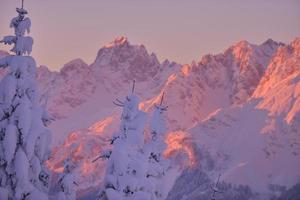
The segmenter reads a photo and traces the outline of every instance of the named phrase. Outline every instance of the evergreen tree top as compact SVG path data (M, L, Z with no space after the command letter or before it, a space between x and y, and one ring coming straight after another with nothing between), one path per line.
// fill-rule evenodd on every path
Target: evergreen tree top
M20 8L16 8L16 11L21 15L29 14L28 13L28 11L24 9L24 0L22 0L22 7Z
M26 54L24 53L30 54L32 50L33 40L30 36L25 36L26 31L28 33L30 32L31 24L31 20L27 17L24 16L29 13L28 12L28 11L24 9L24 0L22 0L22 7L20 8L16 8L16 10L18 14L19 15L11 20L10 27L15 29L15 36L5 36L0 42L6 44L10 45L14 44L14 47L10 50L13 52L17 54L17 55L21 55Z

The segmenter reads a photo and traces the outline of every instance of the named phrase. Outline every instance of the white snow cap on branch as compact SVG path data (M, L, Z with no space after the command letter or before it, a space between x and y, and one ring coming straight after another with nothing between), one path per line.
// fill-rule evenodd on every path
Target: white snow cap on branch
M26 32L27 32L29 35L31 26L31 22L30 18L28 18L22 19L19 15L18 17L14 17L11 21L10 27L15 29L15 35L18 36L24 36Z
M166 123L163 115L164 109L165 108L159 105L157 105L153 108L155 109L152 116L150 126L151 124L151 129L152 133L159 134L164 134L166 131Z
M11 51L16 53L17 55L18 53L22 55L23 54L27 54L29 55L32 51L33 41L32 37L26 36L27 37L22 36L18 36L15 45Z
M26 36L25 35L26 33L30 33L31 23L31 22L30 18L23 16L28 12L22 8L23 9L17 9L17 12L20 14L16 17L15 17L11 20L10 27L14 28L15 36L5 36L0 42L10 45L14 44L14 47L10 50L13 52L17 54L18 55L28 54L29 55L32 51L33 40L32 37Z

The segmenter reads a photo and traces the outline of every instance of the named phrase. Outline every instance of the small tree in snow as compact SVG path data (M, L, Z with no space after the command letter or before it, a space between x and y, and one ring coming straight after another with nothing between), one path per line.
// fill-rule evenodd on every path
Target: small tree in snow
M58 195L58 200L75 200L76 198L76 192L75 187L77 187L79 185L76 183L75 176L73 173L75 166L71 159L69 158L67 158L64 163L64 170L62 175L58 182L59 184L60 191Z
M51 120L44 107L39 105L38 101L37 86L35 78L36 64L34 59L29 56L22 56L31 52L33 41L31 37L25 36L25 32L29 32L31 24L30 19L24 16L28 13L23 7L23 2L21 8L17 8L18 16L12 19L10 26L15 30L15 36L6 36L1 42L14 45L12 51L17 55L11 55L0 59L0 68L9 67L10 71L0 82L0 199L37 200L48 199L46 192L48 185L49 176L43 165L44 161L47 160L49 153L49 144L51 140L51 133L46 127Z
M164 199L166 194L164 194L163 179L170 165L168 160L163 157L163 153L167 146L165 142L166 127L165 120L163 114L167 109L167 106L163 106L163 101L164 93L161 99L160 105L155 105L153 114L150 122L151 134L151 140L145 146L145 153L148 162L147 166L148 166L145 177L147 178L146 185L147 191L151 193L151 199L155 200L158 199Z
M150 194L145 191L144 182L145 184L145 175L147 168L145 157L142 150L144 145L144 130L146 119L146 114L139 109L138 106L140 101L136 95L133 94L134 87L133 85L132 93L126 97L125 101L116 100L115 104L123 108L123 112L122 112L120 129L113 137L111 141L113 145L112 150L105 152L103 156L108 158L108 162L104 185L104 189L99 194L99 199L118 200L122 199L139 200L145 200L150 199Z
M211 185L211 190L212 192L211 196L211 200L216 200L217 193L218 194L223 192L221 191L220 191L218 187L221 175L219 175L217 181L215 185L213 185L215 184Z

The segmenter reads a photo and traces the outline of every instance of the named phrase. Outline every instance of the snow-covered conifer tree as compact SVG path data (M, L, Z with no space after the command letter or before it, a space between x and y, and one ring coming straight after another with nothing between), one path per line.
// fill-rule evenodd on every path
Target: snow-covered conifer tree
M112 150L104 153L103 157L108 157L108 162L104 185L104 189L99 194L99 199L118 200L150 200L150 194L145 191L144 183L146 178L145 175L147 168L145 157L142 150L144 145L144 130L146 119L146 114L138 108L139 102L140 102L137 96L132 93L126 97L125 101L116 100L115 104L124 108L122 112L120 130L115 135L112 140L113 147Z
M152 115L150 123L151 133L151 139L145 146L145 150L144 150L148 163L147 165L148 167L145 175L147 179L145 188L151 195L151 200L165 199L163 179L170 165L169 161L163 157L163 153L167 146L165 142L166 127L165 120L163 114L167 109L167 106L162 106L164 94L162 96L160 105L155 105L153 114Z
M59 191L57 200L75 200L76 198L76 191L75 187L76 187L79 185L76 183L75 176L73 173L75 166L71 159L69 158L67 158L64 163L64 170L62 175L59 181L60 193Z
M49 144L51 140L51 132L46 127L51 120L44 107L39 104L36 81L35 79L36 65L35 61L31 56L22 56L31 52L33 41L31 37L25 36L25 32L29 33L31 24L30 19L24 16L28 13L23 7L22 1L22 8L17 8L18 16L12 19L10 26L15 30L15 36L6 36L1 42L14 45L12 51L17 55L10 55L0 59L0 68L9 67L9 73L0 81L0 199L33 200L39 200L48 199L46 192L47 192L48 182L49 176L43 164L49 155Z

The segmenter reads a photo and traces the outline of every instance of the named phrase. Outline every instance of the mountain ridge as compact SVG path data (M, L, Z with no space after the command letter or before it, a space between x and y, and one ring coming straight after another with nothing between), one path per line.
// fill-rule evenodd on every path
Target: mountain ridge
M142 100L140 107L147 112L151 112L154 105L158 103L162 94L165 93L164 104L169 106L166 116L170 133L167 141L178 143L169 146L168 152L174 157L181 153L200 159L199 171L202 163L206 163L205 170L200 172L201 176L205 173L208 181L216 176L207 169L219 171L209 164L225 166L220 172L228 174L228 170L232 170L226 177L227 181L237 184L246 184L255 190L254 185L250 183L248 179L239 179L234 167L248 170L252 168L242 168L238 166L251 166L255 168L260 165L244 152L252 146L243 145L243 140L238 134L242 125L246 128L243 136L249 139L249 143L260 148L252 154L260 157L266 163L264 173L274 173L273 163L277 164L281 159L268 162L268 156L273 157L278 152L297 164L294 159L299 155L300 109L299 87L300 67L299 56L300 39L297 38L289 44L285 44L269 39L259 45L251 44L246 41L241 41L226 49L223 53L204 55L200 61L182 65L166 60L160 63L157 59L155 54L149 54L143 45L131 45L127 38L121 37L100 49L94 62L90 66L80 59L76 59L69 62L58 72L51 72L44 66L39 67L37 76L42 94L49 96L48 107L57 120L51 127L56 134L54 158L49 162L50 168L55 171L59 168L65 154L75 148L79 174L83 173L84 177L81 181L86 184L94 175L95 166L88 161L98 152L90 152L78 147L83 147L91 141L96 140L103 144L101 137L108 137L117 126L120 109L113 106L112 101L116 98L125 98L127 94L131 92L132 81L136 80L135 92ZM249 165L243 164L241 155L235 153L232 149L221 146L215 150L229 154L234 162L222 159L214 156L214 152L210 150L218 140L223 141L229 146L242 149ZM263 174L260 179L264 189L263 192L268 193L267 187L273 180ZM290 168L290 173L282 183L287 186L293 183L288 178L293 175L294 168ZM226 136L233 139L240 138L234 146L225 140ZM198 199L193 195L185 199ZM102 170L97 170L97 175L101 176ZM100 151L102 147L93 144ZM249 120L250 127L244 125ZM207 151L201 152L206 145ZM286 148L279 148L283 145L289 146ZM87 175L85 169L91 169ZM178 182L186 180L178 178ZM175 130L178 134L171 135ZM202 141L202 136L208 138ZM211 138L209 134L217 136ZM88 153L88 158L83 158ZM182 156L177 156L180 161ZM194 195L198 195L195 189Z

